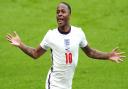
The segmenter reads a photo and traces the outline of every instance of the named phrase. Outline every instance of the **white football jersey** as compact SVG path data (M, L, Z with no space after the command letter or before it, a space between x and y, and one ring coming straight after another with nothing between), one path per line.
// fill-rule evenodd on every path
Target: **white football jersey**
M63 34L60 32L59 32L58 28L51 30L49 30L40 44L41 47L46 50L49 48L51 49L51 53L52 57L51 59L52 61L52 65L51 69L48 74L46 84L46 89L71 89L72 87L72 81L75 69L77 65L78 59L78 55L79 47L83 47L87 46L87 41L83 31L82 30L82 29L77 27L71 26L71 29L69 33L67 34Z

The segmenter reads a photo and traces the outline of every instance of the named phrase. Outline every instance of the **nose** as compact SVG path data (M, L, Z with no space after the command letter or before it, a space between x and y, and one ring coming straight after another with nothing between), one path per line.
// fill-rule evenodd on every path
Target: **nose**
M60 12L59 11L58 16L62 16L62 12Z

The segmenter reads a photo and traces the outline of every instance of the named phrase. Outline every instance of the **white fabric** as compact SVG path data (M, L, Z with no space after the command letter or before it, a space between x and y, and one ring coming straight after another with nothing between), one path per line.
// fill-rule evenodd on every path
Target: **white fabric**
M58 30L58 29L49 30L40 44L41 47L46 50L49 48L52 50L52 60L53 64L52 66L52 70L49 71L47 78L46 85L46 89L71 89L72 85L72 81L75 69L77 65L78 59L78 53L79 47L86 47L87 45L87 41L83 31L82 30L82 29L77 27L71 26L71 30L70 33L66 34L61 34ZM70 65L69 60L67 64L66 63L66 54L64 53L68 53L69 51L72 55L72 61ZM49 84L48 82L49 79Z

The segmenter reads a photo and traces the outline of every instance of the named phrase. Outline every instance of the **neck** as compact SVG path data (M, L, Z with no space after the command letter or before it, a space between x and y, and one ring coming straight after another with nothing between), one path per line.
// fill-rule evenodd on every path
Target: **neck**
M71 26L69 25L64 25L66 26L58 27L58 30L63 33L67 33L70 32L71 28Z

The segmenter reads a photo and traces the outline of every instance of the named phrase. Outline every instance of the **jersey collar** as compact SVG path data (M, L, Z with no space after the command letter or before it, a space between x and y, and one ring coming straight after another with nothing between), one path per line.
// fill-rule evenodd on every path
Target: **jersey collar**
M62 32L60 29L59 31L59 27L58 29L59 33L67 35L68 34L71 32L71 26L68 32Z

